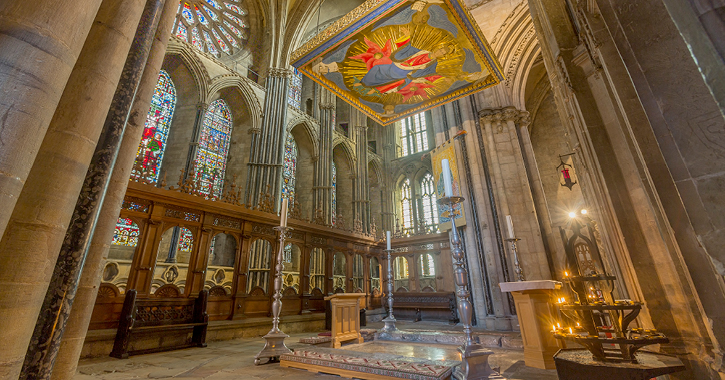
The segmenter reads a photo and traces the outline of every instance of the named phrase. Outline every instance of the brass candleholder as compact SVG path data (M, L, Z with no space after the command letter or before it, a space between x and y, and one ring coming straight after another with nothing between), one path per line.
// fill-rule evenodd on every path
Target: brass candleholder
M395 324L396 320L393 314L393 290L394 286L393 282L392 255L393 249L389 249L384 251L387 253L387 263L388 269L387 274L388 310L388 317L382 320L386 325L382 328L381 332L387 333L391 333L397 331Z
M453 259L458 311L465 336L465 343L457 349L461 354L461 364L454 372L453 377L460 380L505 379L491 368L487 359L493 352L478 343L472 334L472 327L473 307L471 302L467 270L465 266L465 253L455 222L455 215L452 213L456 205L462 202L465 198L458 196L441 198L437 202L441 205L449 206L451 210L448 215L451 221L451 228L449 232L450 249Z
M272 328L264 338L266 342L264 348L255 357L254 364L259 366L262 358L269 358L268 363L274 363L279 362L279 358L281 354L291 353L291 350L285 345L284 340L290 336L282 332L279 328L279 318L282 308L282 287L283 277L282 273L283 267L283 255L285 244L286 232L293 230L293 228L284 226L273 227L279 232L279 240L280 244L276 260L274 287L274 300L272 304L273 324Z

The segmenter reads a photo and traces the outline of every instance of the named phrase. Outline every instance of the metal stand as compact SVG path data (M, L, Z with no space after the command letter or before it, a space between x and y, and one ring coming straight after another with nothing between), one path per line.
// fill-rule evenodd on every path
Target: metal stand
M488 358L493 352L474 341L471 328L473 311L470 296L467 271L464 264L465 255L455 222L455 216L452 212L457 204L463 201L463 197L454 196L439 199L438 204L449 206L450 210L451 229L449 233L450 247L454 263L454 278L456 286L457 303L459 315L465 336L465 343L457 349L461 354L461 364L454 372L453 377L460 380L504 379L500 374L489 367Z
M387 282L388 302L388 317L382 320L386 325L382 328L381 332L387 333L391 333L397 331L395 324L396 320L393 314L393 290L394 286L393 281L393 269L391 253L394 251L391 249L389 250L384 250L387 254L387 264L388 268L387 275L388 284Z
M279 226L273 228L280 232L279 239L280 244L275 267L276 272L274 283L274 300L272 304L273 326L269 333L263 337L266 341L264 349L255 356L254 364L259 365L262 358L269 358L268 363L274 363L279 362L279 358L281 354L291 353L291 350L284 343L285 338L290 337L278 328L279 324L279 317L282 307L282 284L283 254L285 246L285 242L286 232L293 229L290 227L285 227Z
M513 253L514 257L515 272L517 277L517 281L525 281L523 269L520 264L517 251L517 241L522 240L517 238L509 238L505 240L511 243L511 249Z

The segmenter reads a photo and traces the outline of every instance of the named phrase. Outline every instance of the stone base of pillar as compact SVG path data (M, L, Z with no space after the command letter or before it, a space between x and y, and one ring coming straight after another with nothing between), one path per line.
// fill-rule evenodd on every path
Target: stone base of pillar
M398 331L397 327L395 326L396 320L395 318L387 317L383 319L384 324L385 324L383 328L380 331L380 333L392 333Z
M518 331L518 322L515 316L492 316L483 318L484 325L486 330L493 331Z
M455 368L452 378L458 380L504 380L505 378L491 368L487 360L494 352L478 344L474 344L467 347L462 346L458 348L462 358L461 365Z

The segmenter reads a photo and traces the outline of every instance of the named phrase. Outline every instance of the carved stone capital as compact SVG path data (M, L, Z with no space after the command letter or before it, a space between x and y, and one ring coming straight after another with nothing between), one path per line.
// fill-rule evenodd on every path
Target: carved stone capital
M271 67L268 72L268 76L282 78L288 78L292 76L293 72L292 70L285 68L281 68Z

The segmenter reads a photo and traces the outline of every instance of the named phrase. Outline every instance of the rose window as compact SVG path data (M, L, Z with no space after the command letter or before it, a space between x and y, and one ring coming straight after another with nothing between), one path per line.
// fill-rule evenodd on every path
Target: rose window
M248 36L248 25L246 21L247 12L242 7L239 0L181 0L179 7L177 17L174 25L173 34L194 46L201 51L220 57L221 52L231 55L241 50Z

